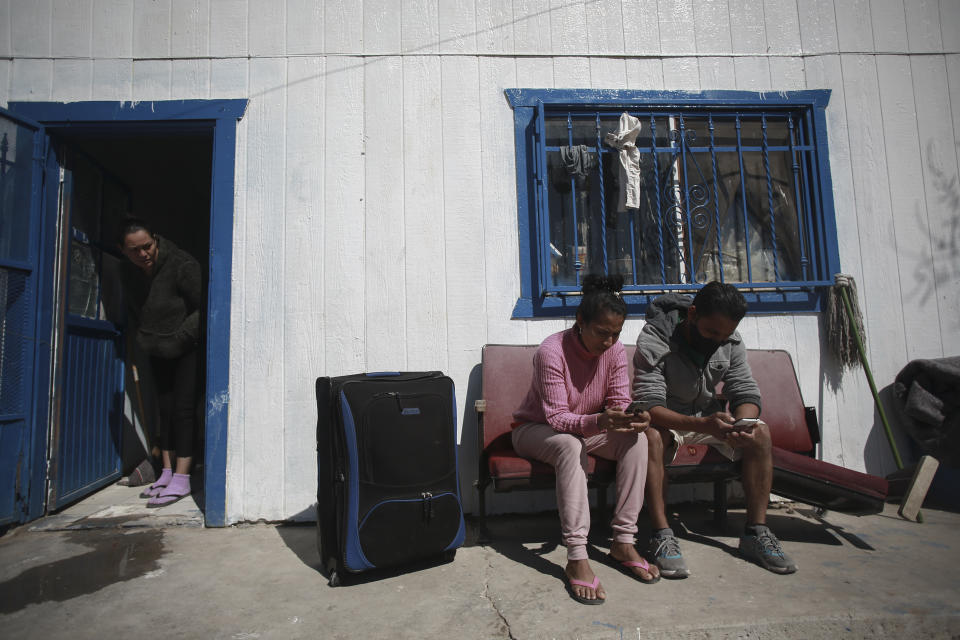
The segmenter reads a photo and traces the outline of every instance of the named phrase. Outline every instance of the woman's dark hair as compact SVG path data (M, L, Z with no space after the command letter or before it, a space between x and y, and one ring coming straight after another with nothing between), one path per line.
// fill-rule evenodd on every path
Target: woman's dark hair
M118 227L117 242L118 246L123 246L126 236L141 230L146 231L150 236L154 236L153 230L149 227L145 221L135 217L127 217L123 219Z
M583 279L582 286L582 300L576 312L584 323L588 324L604 310L625 317L627 313L627 306L619 294L623 286L624 279L621 274L604 275L590 274Z
M747 312L747 304L744 297L737 288L732 285L715 281L711 281L702 288L696 295L692 303L698 316L709 316L718 313L736 322L740 322Z

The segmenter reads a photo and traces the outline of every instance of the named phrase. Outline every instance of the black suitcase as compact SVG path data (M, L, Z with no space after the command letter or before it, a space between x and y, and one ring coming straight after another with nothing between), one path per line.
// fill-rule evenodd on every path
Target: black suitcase
M316 384L318 407L317 445L318 459L318 549L331 586L337 586L346 575L437 556L451 558L464 540L465 532L459 485L456 446L456 407L453 381L439 372L384 373L318 378Z

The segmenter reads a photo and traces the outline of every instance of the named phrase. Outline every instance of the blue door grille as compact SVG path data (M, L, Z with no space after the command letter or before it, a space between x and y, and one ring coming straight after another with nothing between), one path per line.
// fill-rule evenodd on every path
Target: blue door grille
M7 524L18 519L17 499L22 497L23 488L19 486L30 396L29 374L30 368L28 364L33 352L30 335L32 315L28 272L0 267L0 487L0 524Z
M810 114L802 110L660 109L626 111L640 121L641 129L636 145L639 152L639 206L617 211L621 183L619 151L605 142L605 134L616 130L622 110L546 109L541 103L536 124L537 148L534 161L540 284L545 295L576 293L586 272L624 274L627 293L695 289L714 278L750 289L803 289L828 283L826 236L816 192L818 168ZM571 167L571 150L579 150L579 163Z

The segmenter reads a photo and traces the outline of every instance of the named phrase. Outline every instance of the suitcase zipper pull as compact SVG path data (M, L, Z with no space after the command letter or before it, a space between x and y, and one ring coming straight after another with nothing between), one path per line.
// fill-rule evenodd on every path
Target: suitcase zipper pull
M428 492L422 492L421 496L423 503L423 518L428 524L432 519L434 512L432 502L432 493Z

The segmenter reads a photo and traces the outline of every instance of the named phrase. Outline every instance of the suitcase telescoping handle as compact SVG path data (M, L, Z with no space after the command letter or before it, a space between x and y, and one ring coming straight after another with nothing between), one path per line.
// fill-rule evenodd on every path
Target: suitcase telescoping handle
M385 371L381 372L369 372L365 374L368 377L388 377L399 376L401 372L393 371Z

